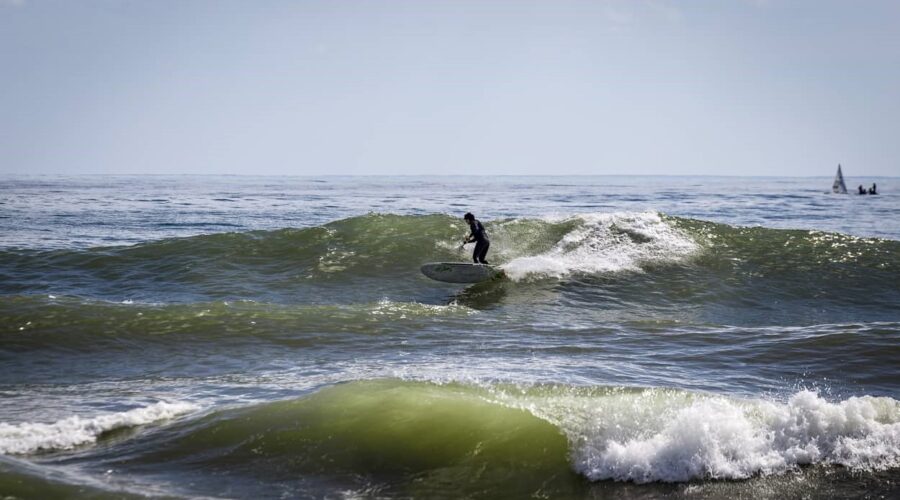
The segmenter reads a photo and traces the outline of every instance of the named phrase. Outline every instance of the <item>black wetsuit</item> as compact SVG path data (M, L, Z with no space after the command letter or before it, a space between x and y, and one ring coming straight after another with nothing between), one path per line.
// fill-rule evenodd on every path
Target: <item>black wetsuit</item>
M485 258L490 245L490 241L484 228L480 221L473 219L469 224L471 232L471 236L476 243L473 253L473 261L476 263L488 264Z

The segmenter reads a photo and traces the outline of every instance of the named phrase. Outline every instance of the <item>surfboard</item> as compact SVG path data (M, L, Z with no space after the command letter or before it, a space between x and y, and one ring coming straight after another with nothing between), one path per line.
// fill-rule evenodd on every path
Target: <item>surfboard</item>
M497 278L503 274L502 270L492 266L483 264L462 263L456 262L434 262L421 265L421 271L425 276L438 281L453 283L477 283Z

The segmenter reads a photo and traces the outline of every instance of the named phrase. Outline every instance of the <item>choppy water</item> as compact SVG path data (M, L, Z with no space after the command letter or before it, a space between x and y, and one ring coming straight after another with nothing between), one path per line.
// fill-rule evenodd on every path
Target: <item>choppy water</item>
M829 195L830 179L583 177L418 178L342 177L16 177L0 183L0 494L17 497L157 495L223 497L392 497L563 498L888 496L900 494L900 198L898 178L847 180L879 184L880 196ZM508 279L469 287L433 282L418 273L425 261L468 259L458 246L466 228L458 216L475 211L492 236L490 260L504 267Z

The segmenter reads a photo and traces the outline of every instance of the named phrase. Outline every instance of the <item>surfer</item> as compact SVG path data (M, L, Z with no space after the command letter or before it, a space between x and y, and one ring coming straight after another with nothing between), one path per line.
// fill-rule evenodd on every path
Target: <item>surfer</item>
M862 186L864 185L859 185L858 190L858 194L861 195L866 195L867 193L866 189Z
M875 195L873 194L877 194L877 187L875 183L874 182L871 188L869 188L868 194Z
M466 213L463 218L469 225L471 233L464 239L464 243L476 242L473 254L473 260L475 263L488 264L485 257L489 248L490 244L487 234L481 222L476 219L472 213Z

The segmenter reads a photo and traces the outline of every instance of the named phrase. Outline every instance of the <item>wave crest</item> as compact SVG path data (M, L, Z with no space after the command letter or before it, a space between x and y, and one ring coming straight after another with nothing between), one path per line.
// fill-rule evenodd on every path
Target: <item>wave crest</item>
M656 212L639 213L583 214L567 220L577 222L573 229L563 235L550 250L534 255L516 257L502 267L512 279L521 279L529 275L561 277L574 273L597 273L627 271L641 271L643 266L649 264L665 264L679 262L695 254L700 248L688 234L678 229ZM566 220L555 223L565 224Z

